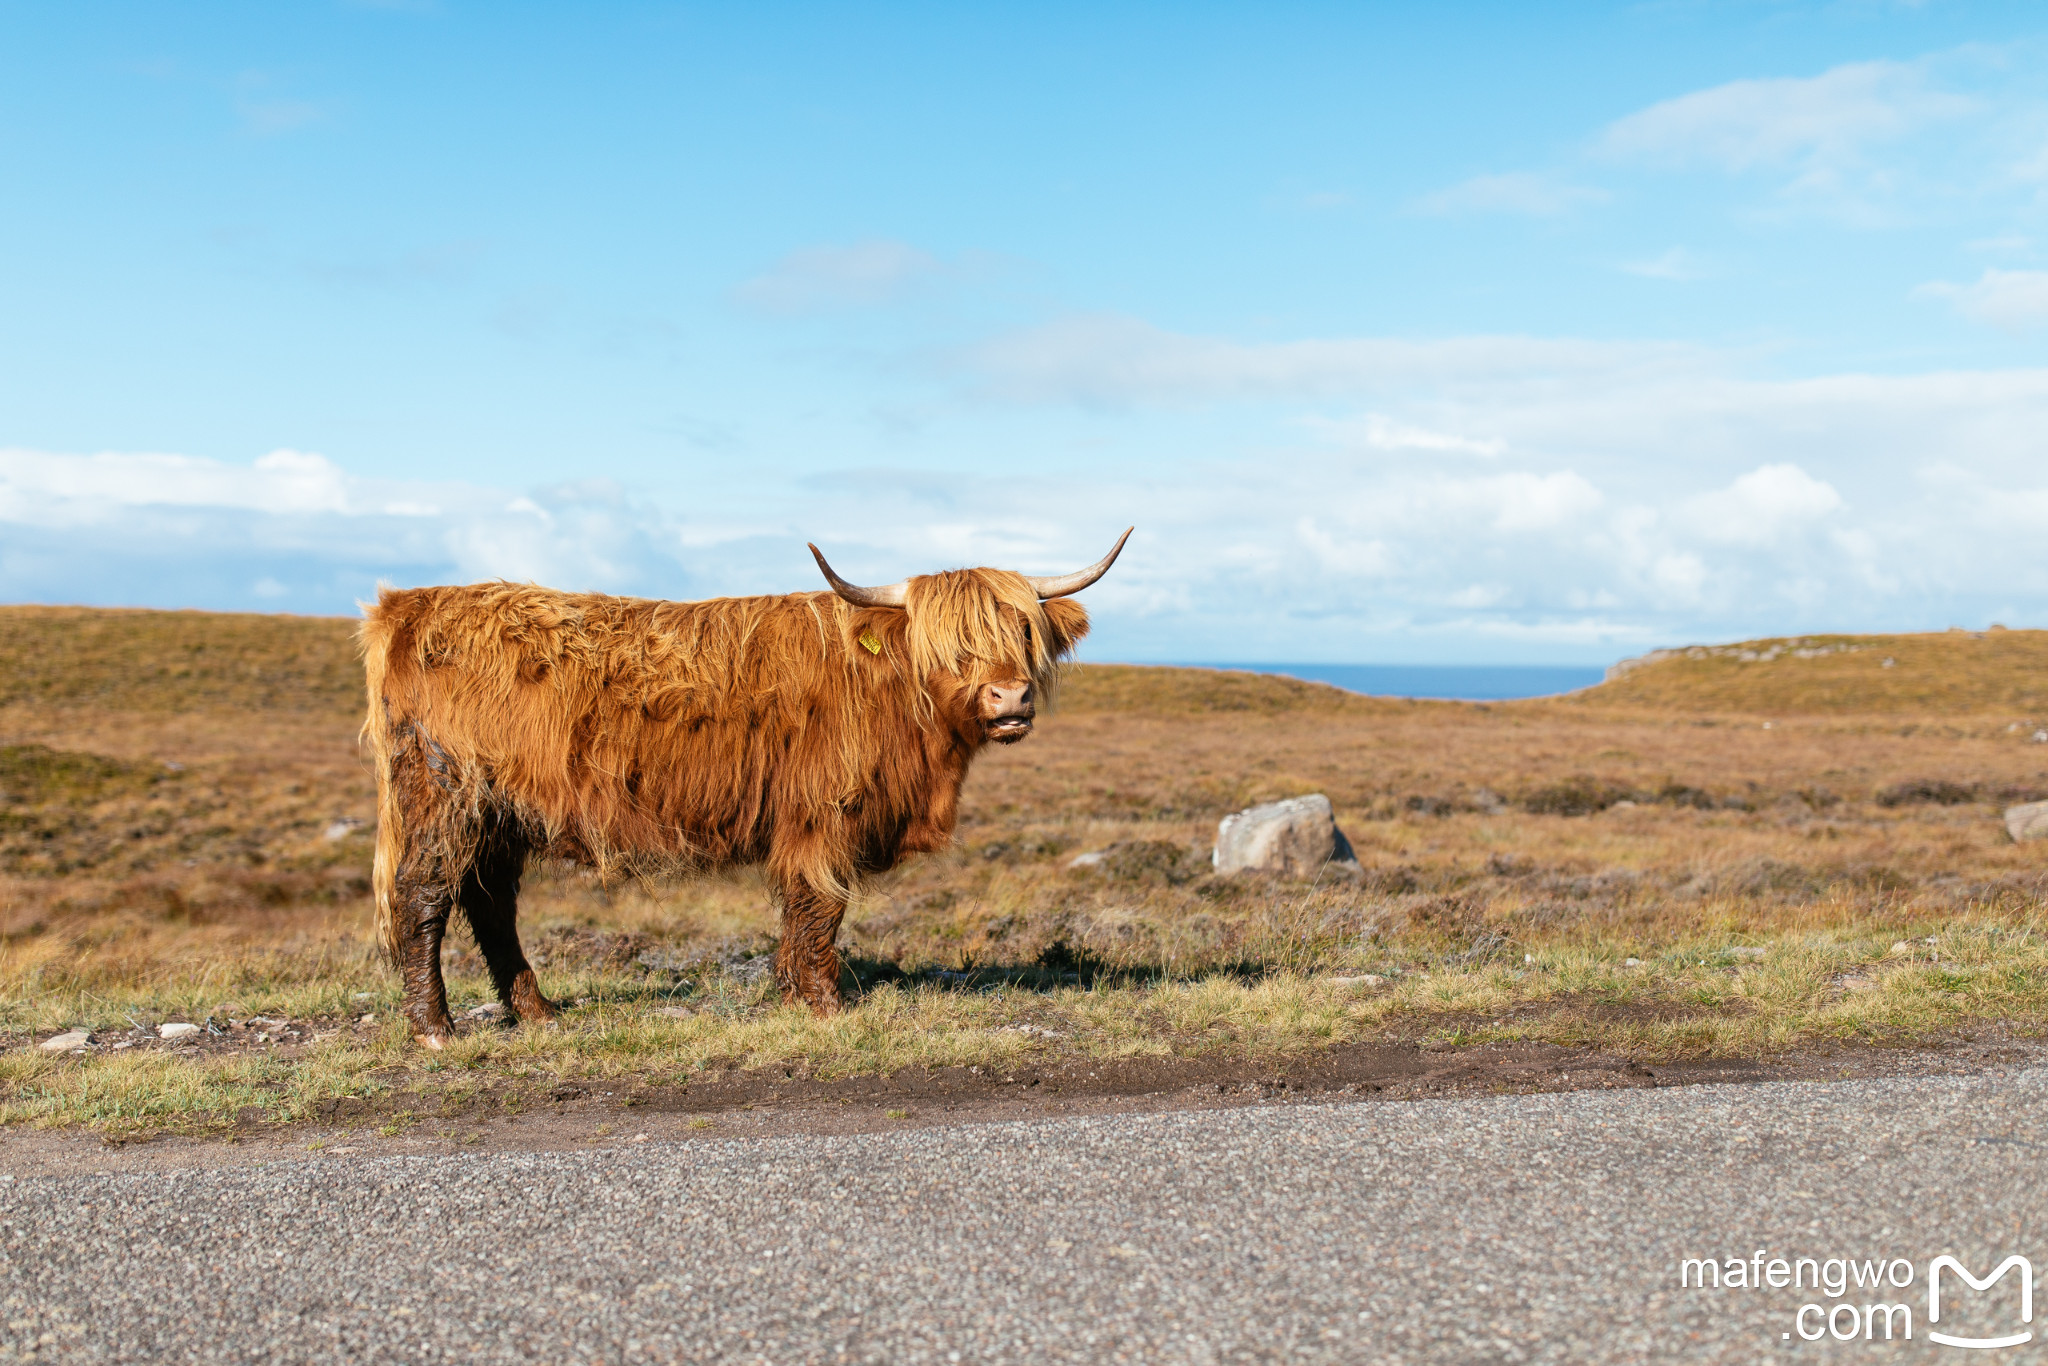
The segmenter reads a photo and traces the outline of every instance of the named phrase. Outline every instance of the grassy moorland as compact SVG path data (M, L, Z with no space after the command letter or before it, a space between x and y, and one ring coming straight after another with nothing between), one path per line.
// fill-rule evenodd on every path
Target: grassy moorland
M656 1084L716 1069L781 1066L821 1077L936 1064L1014 1065L1035 1057L1294 1052L1358 1039L1539 1040L1658 1057L1767 1054L1818 1041L1912 1045L1993 1020L2024 1032L2048 1023L2048 844L2014 845L1997 818L2003 804L2048 796L2048 632L1806 638L1675 653L1570 698L1488 705L1391 701L1255 675L1111 666L1083 667L1030 742L985 756L971 781L956 851L901 871L852 912L844 938L859 1004L829 1022L777 1006L763 978L774 923L752 878L605 887L572 870L537 866L529 876L523 929L549 992L578 1002L560 1029L507 1031L480 1021L438 1059L411 1050L394 1016L395 982L368 947L371 783L355 745L360 683L345 620L9 607L0 616L0 1119L129 1128L302 1116L335 1097L609 1078ZM1314 790L1331 796L1364 874L1287 883L1210 876L1206 856L1218 817L1246 804ZM489 999L478 959L452 942L451 995L462 1006ZM50 1056L36 1042L72 1027L95 1031L85 1052ZM167 1020L205 1025L197 1042L166 1046L151 1031Z

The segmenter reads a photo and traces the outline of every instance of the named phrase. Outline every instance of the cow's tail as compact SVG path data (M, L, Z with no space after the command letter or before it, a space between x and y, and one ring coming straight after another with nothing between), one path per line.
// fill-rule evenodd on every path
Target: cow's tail
M377 819L372 877L378 941L395 964L399 950L399 930L394 903L396 877L404 845L404 811L393 790L394 727L385 696L385 677L389 664L390 630L380 613L381 604L368 607L358 637L364 660L369 707L360 736L372 759L377 787Z

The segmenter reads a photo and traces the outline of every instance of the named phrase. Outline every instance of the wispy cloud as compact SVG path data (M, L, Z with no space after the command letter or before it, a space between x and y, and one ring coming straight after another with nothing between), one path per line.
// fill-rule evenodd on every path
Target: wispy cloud
M326 284L394 289L450 283L468 277L486 253L483 242L473 239L462 239L392 252L362 252L349 255L329 255L309 259L302 265L306 274Z
M1303 419L1303 427L1337 443L1388 452L1415 451L1469 454L1489 457L1501 455L1507 448L1505 442L1492 438L1478 438L1396 421L1378 413L1368 413L1358 417L1336 418L1314 415Z
M958 356L959 367L980 386L1000 396L1029 401L1055 400L1112 405L1153 402L1192 404L1265 399L1330 398L1368 394L1397 383L1497 381L1596 372L1609 374L1690 364L1703 354L1698 348L1656 343L1616 343L1507 336L1460 337L1434 341L1344 337L1253 344L1177 333L1122 315L1079 315L998 336Z
M1597 150L1614 159L1675 166L1704 164L1733 172L1788 166L1831 167L1854 161L1872 147L1938 122L1972 112L1977 106L1971 99L1932 88L1921 65L1878 61L1837 66L1816 76L1738 80L1664 101L1613 122L1598 139Z
M234 109L245 130L262 137L280 136L327 119L329 112L322 104L286 93L281 78L265 71L245 71L234 79Z
M1930 282L1915 289L1916 296L1944 300L1967 318L2015 332L2048 323L2048 271L1988 269L1973 283Z
M1522 172L1478 176L1420 198L1413 207L1426 214L1503 213L1545 217L1555 216L1609 199L1608 193L1601 189L1567 183L1546 175Z
M847 246L818 246L791 252L762 274L739 285L734 296L747 305L776 313L798 313L817 309L887 303L944 274L948 268L933 255L900 241L878 240Z
M1694 254L1681 247L1673 247L1653 257L1623 262L1619 268L1625 273L1645 278L1675 281L1687 281L1701 278L1706 272Z

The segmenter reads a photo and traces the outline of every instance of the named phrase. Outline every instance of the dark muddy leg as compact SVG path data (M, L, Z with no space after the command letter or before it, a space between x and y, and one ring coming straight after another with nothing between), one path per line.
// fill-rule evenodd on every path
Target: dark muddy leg
M839 988L839 961L835 945L846 903L817 892L801 879L791 879L781 884L781 937L775 961L775 973L785 1004L806 1003L820 1016L837 1012L841 1007Z
M397 923L397 962L403 981L402 1012L423 1044L439 1050L453 1034L453 1025L448 1013L440 960L441 945L454 901L438 860L422 860L419 868L410 859L397 875L393 900Z
M554 1019L558 1009L540 993L535 974L522 953L516 926L518 888L528 848L516 835L488 826L482 845L461 889L460 901L501 1002L519 1021L537 1023Z

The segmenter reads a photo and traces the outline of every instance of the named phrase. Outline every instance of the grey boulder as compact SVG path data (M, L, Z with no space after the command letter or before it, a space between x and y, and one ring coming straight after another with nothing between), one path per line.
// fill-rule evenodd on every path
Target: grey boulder
M2048 838L2048 801L2016 805L2006 809L2004 819L2012 838L2016 841Z
M1325 871L1357 872L1358 866L1352 847L1335 822L1332 805L1324 794L1312 794L1246 809L1224 817L1220 823L1212 862L1217 873L1259 872L1295 877L1313 877Z

